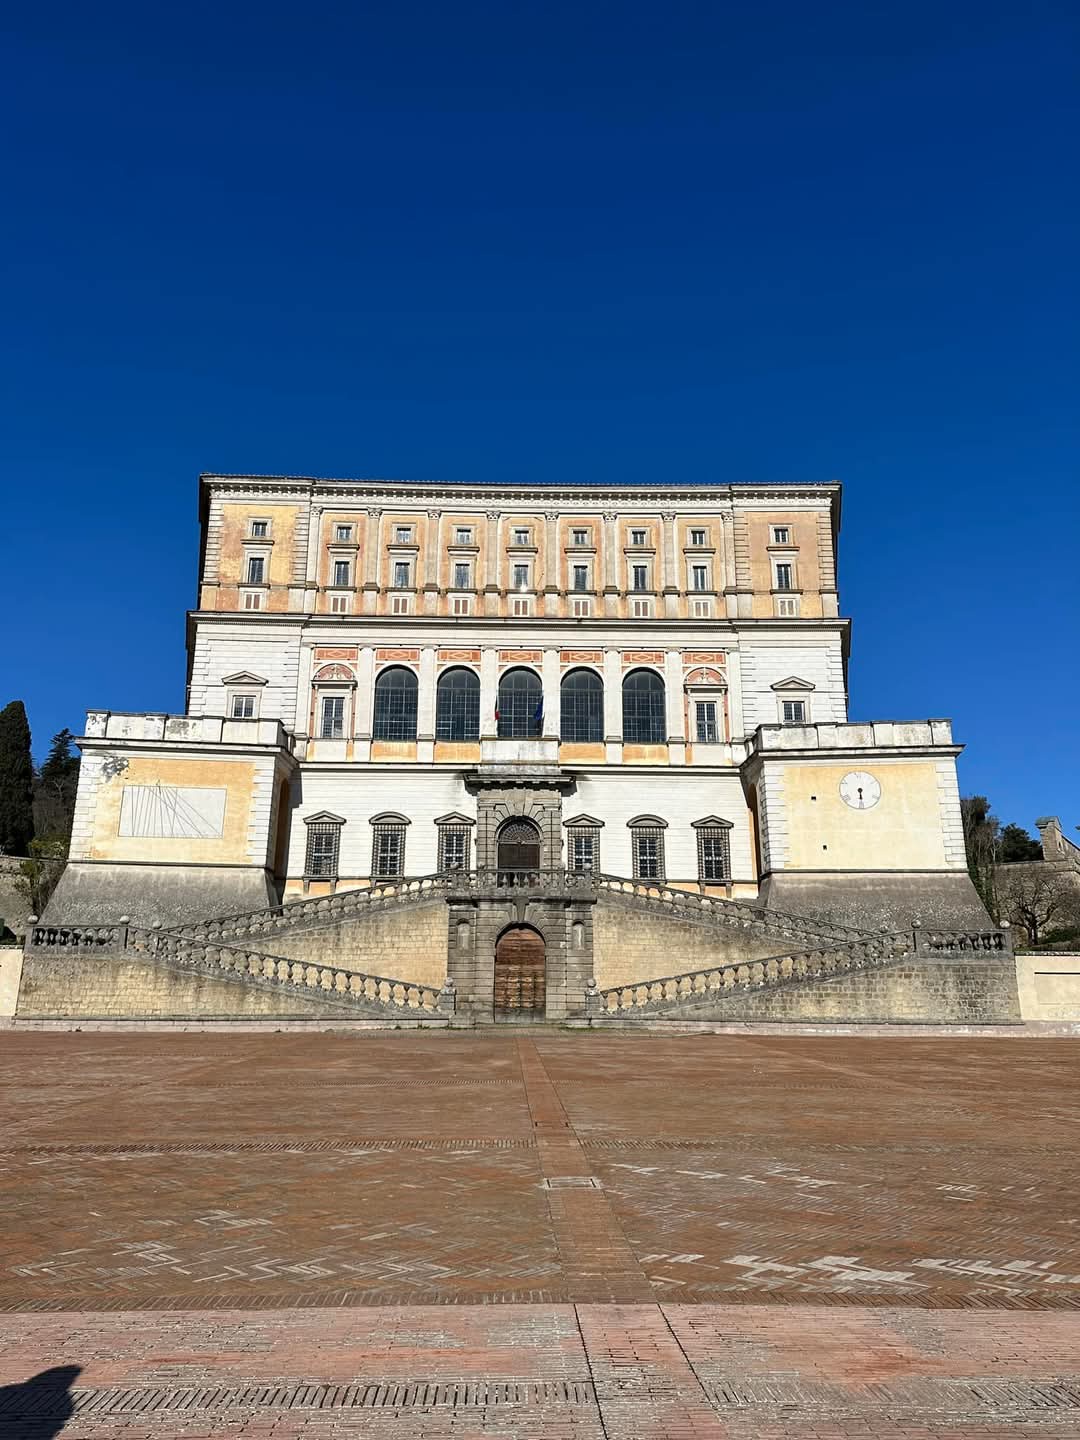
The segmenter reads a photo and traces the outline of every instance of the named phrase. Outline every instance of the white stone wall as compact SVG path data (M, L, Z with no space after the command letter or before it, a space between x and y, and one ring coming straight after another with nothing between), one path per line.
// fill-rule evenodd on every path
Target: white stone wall
M225 677L246 671L265 679L267 683L260 688L260 715L265 718L278 718L291 729L296 723L296 704L301 643L301 624L287 622L271 625L255 625L238 621L198 626L195 639L188 706L191 715L227 715L227 689Z
M781 633L771 633L768 638L743 638L740 648L741 695L744 733L750 734L759 724L776 725L781 718L778 706L778 692L772 686L794 677L813 684L813 691L791 693L807 700L809 723L842 722L847 720L841 641L837 632L825 632L801 636Z

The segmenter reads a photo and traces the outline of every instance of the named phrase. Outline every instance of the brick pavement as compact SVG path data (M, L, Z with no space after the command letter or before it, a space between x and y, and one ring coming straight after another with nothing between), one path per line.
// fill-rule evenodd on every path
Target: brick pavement
M1080 1434L1080 1214L1077 1210L1078 1047L1074 1041L755 1036L645 1036L506 1032L494 1035L5 1035L0 1052L0 1385L0 1433L13 1437L147 1437L375 1435L593 1437ZM48 1366L80 1366L73 1388L53 1394L19 1387Z

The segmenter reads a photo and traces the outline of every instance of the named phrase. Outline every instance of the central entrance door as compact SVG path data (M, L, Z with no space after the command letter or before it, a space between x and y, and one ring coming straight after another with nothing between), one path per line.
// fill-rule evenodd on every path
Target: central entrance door
M494 1017L496 1021L526 1023L543 1020L545 1016L545 984L546 950L544 939L536 930L526 926L514 926L503 932L496 944L494 971Z

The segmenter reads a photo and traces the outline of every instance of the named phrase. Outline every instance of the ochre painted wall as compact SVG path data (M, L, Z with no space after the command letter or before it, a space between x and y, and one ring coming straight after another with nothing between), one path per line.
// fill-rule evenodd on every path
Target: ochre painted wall
M248 831L256 766L250 762L144 756L131 756L124 771L98 788L92 840L86 858L97 860L128 860L144 862L225 863L248 863ZM159 785L226 790L223 834L217 838L151 838L119 835L122 798L125 785Z
M878 870L937 869L946 867L937 771L933 760L873 764L868 768L881 784L881 798L871 810L853 810L841 798L838 785L846 774L864 767L854 761L831 765L800 764L784 766L783 786L788 838L786 869L833 869Z

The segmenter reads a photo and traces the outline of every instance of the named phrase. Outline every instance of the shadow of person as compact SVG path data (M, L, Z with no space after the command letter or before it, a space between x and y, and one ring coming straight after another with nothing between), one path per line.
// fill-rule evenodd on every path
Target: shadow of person
M6 1440L50 1440L59 1434L75 1410L70 1389L81 1372L81 1366L69 1365L44 1370L23 1383L0 1387L0 1432Z

